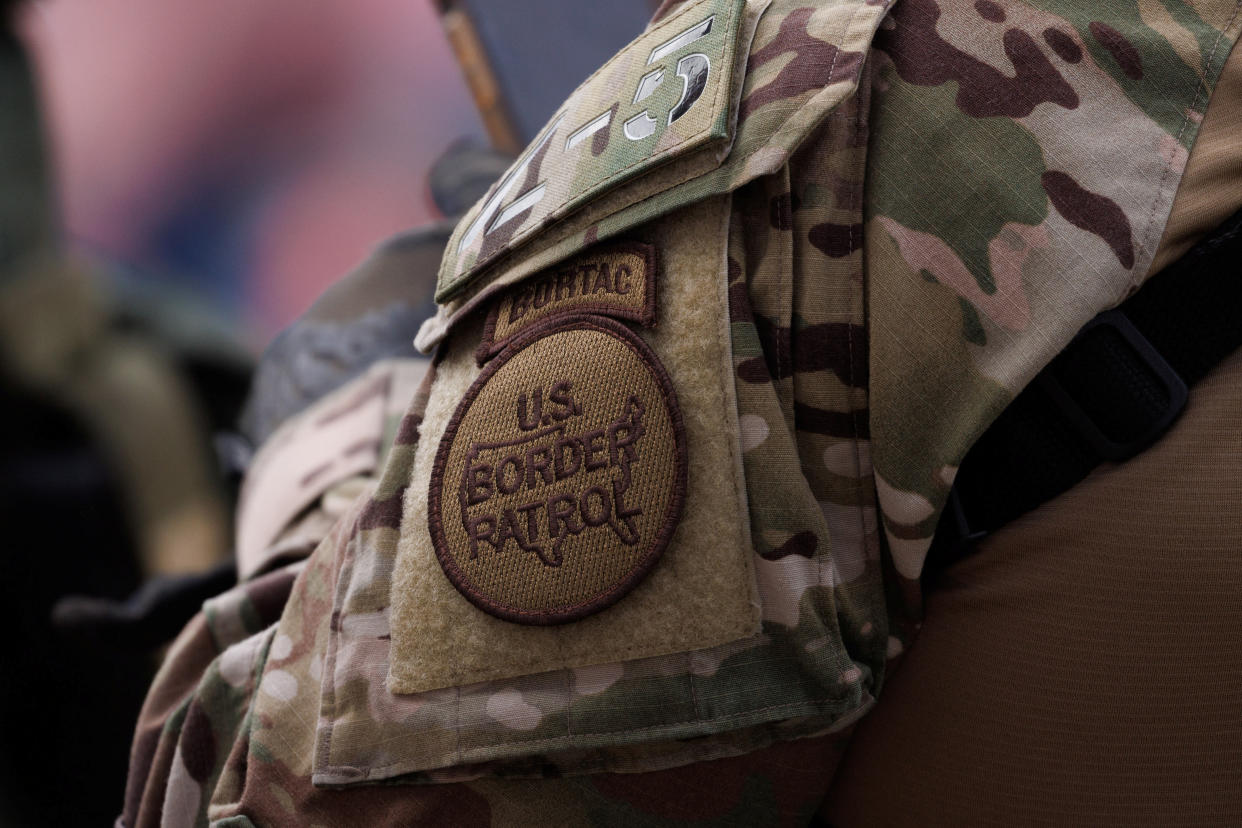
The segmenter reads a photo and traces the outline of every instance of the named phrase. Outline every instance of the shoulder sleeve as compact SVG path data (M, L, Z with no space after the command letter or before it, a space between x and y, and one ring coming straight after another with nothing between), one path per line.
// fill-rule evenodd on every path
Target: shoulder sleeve
M865 300L860 275L869 42L888 4L700 3L681 3L583 86L505 178L457 227L441 268L439 316L420 333L420 345L437 346L437 367L411 443L388 469L337 585L327 640L313 778L318 785L353 786L369 782L656 769L745 752L778 741L840 730L868 705L888 648L876 517L867 453ZM674 117L685 95L691 123Z

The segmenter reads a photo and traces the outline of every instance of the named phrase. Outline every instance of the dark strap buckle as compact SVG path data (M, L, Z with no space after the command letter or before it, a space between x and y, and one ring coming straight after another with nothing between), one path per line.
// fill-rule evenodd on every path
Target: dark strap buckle
M1087 324L1054 362L1041 371L1035 381L1072 428L1100 458L1120 463L1138 454L1165 433L1187 405L1188 389L1186 382L1124 313L1116 309L1104 312ZM992 527L971 521L957 485L951 487L929 555L925 576L934 578L939 571L967 556ZM1100 424L1080 399L1088 385L1096 392L1096 408L1134 405L1125 421L1126 437L1108 434L1108 423ZM1112 387L1095 383L1093 377L1116 381ZM1069 388L1058 376L1058 366L1071 381ZM1157 387L1164 391L1158 395L1152 393ZM1075 369L1087 371L1074 376Z
M967 515L957 486L950 489L938 526L934 541L936 563L941 568L965 557L974 550L975 545L986 536L989 532L974 527Z
M1153 417L1147 427L1135 436L1122 440L1109 436L1089 413L1058 379L1053 365L1039 374L1038 382L1068 420L1086 441L1103 459L1120 462L1139 454L1164 434L1185 408L1188 398L1188 387L1181 377L1122 311L1115 309L1102 313L1082 328L1066 351L1071 351L1073 346L1097 334L1101 328L1111 329L1127 346L1135 363L1157 379L1167 392L1168 404Z

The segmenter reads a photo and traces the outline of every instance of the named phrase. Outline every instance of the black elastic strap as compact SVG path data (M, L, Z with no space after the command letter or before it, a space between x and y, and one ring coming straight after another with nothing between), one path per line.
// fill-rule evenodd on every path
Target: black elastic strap
M52 624L61 634L81 640L130 649L147 650L164 644L171 640L200 609L205 601L222 593L237 583L236 567L231 561L203 573L171 576L156 576L145 582L139 590L123 601L80 595L64 596L57 601L52 610Z
M1188 389L1242 344L1242 214L1240 210L1188 253L1147 282L1140 291L1116 309L1105 312L1088 324L1012 403L974 445L962 463L924 570L924 582L972 551L976 541L1074 486L1103 461L1121 462L1141 452L1168 430L1185 405Z

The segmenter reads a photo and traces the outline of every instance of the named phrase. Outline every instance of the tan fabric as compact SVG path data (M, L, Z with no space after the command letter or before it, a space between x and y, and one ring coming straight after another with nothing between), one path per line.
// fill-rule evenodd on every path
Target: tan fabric
M1098 469L1083 484L985 540L979 553L947 572L945 586L928 596L926 625L872 712L860 725L826 806L832 826L1027 824L1156 825L1242 824L1242 460L1242 353L1238 353L1194 389L1184 418L1157 445L1124 465Z
M733 383L721 381L731 372L726 286L716 275L724 270L724 223L729 217L729 200L715 199L687 208L678 220L655 224L638 240L656 245L665 269L654 327L634 330L653 350L671 379L684 419L688 468L685 510L670 543L652 572L610 610L561 626L537 627L494 618L471 605L449 582L435 556L429 531L403 528L428 526L427 483L408 488L392 589L389 688L393 693L414 693L448 686L699 649L745 638L759 630L758 607L741 473ZM462 397L479 373L474 350L481 331L481 320L455 333L440 364L422 424L412 480L426 482L446 428Z
M1188 161L1160 246L1153 261L1152 272L1156 273L1185 253L1198 239L1219 225L1242 205L1242 49L1235 48L1222 69L1217 88L1206 111L1200 132Z

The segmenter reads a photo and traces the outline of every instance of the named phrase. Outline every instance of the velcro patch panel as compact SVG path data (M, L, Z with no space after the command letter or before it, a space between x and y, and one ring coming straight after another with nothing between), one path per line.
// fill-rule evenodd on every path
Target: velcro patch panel
M662 656L727 644L757 633L759 618L736 425L724 269L729 200L718 197L684 209L677 222L653 226L632 238L660 251L660 299L650 328L592 313L544 319L528 327L481 367L476 356L486 319L477 314L444 345L422 423L387 601L392 645L387 686L396 697L593 665Z

